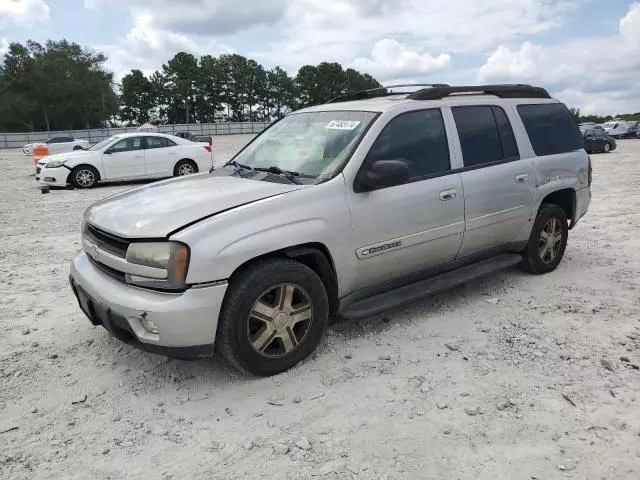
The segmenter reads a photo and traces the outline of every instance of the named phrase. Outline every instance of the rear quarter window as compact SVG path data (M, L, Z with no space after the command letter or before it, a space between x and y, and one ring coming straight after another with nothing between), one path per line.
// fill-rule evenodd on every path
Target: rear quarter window
M518 105L517 110L523 122L535 153L539 156L550 155L569 152L582 149L584 145L582 136L576 124L565 105L560 103L546 104Z

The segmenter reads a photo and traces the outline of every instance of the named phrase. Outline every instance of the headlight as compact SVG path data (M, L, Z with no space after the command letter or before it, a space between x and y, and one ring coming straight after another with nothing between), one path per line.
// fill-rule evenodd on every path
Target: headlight
M173 242L133 242L128 247L126 259L129 263L162 269L166 270L166 278L159 279L130 274L125 275L128 283L140 286L168 290L184 290L189 260L189 250L187 246L181 243Z
M48 168L57 168L65 164L67 160L56 160L46 163L45 167Z

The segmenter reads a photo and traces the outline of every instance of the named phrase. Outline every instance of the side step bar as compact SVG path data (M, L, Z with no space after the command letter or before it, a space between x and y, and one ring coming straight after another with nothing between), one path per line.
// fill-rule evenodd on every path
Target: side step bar
M340 314L343 318L356 319L373 316L388 310L416 302L456 286L487 276L514 266L521 262L522 258L520 254L510 254L504 253L491 258L407 285L356 302L346 307Z

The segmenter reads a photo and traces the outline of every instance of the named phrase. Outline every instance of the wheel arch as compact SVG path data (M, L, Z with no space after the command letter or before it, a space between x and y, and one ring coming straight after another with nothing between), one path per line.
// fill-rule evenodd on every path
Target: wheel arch
M577 201L576 196L576 190L572 188L568 187L548 193L542 200L540 207L541 209L544 204L553 204L558 206L563 209L570 222L569 229L573 228Z
M101 169L96 166L89 163L79 163L79 164L72 166L69 167L70 171L69 176L76 170L82 167L89 167L96 171L98 176L97 181L99 181L103 179L104 178L102 174Z
M291 246L265 253L246 261L235 269L230 277L230 283L238 273L247 269L257 262L267 258L278 257L284 257L293 259L303 264L315 272L319 277L325 287L329 302L329 309L330 315L336 314L339 306L337 276L334 261L328 248L324 244L317 242L310 242Z
M182 159L177 160L175 164L174 163L173 174L176 175L177 173L177 168L181 161L182 162L187 162L191 163L194 167L195 169L195 173L199 173L199 167L197 162L191 158L187 157L180 158Z

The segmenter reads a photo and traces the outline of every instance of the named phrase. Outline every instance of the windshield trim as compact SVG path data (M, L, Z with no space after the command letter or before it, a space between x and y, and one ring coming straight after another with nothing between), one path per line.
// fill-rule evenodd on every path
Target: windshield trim
M380 111L362 110L353 110L331 109L332 110L312 111L302 111L294 112L274 121L261 132L257 135L224 164L226 166L230 164L246 149L255 141L272 127L284 119L296 115L330 112L360 112L374 114L370 122L365 128L355 144L345 157L345 158L334 170L331 174L325 175L318 175L315 179L319 181L310 185L316 185L330 180L341 174L344 169L349 162L362 141L371 128L382 114Z

